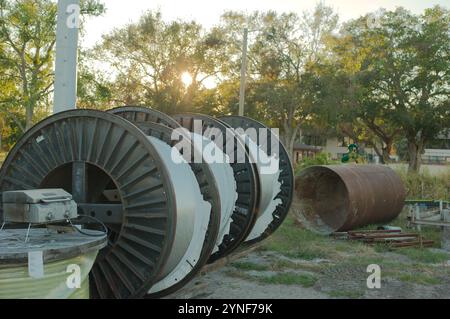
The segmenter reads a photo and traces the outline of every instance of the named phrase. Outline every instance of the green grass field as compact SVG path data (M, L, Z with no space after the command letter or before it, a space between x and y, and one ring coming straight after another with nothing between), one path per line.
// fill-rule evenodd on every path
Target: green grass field
M274 235L268 238L258 250L258 254L265 256L262 261L258 260L252 261L247 260L231 263L232 269L227 275L267 285L296 285L306 288L315 288L326 289L329 296L333 298L361 298L365 293L366 289L365 285L366 271L367 266L371 264L379 264L382 270L383 278L396 281L404 284L428 286L435 286L441 284L450 274L450 268L446 265L450 259L450 254L438 249L421 248L391 249L385 246L370 246L357 241L340 240L317 234L305 229L295 220L294 216L290 215ZM425 237L435 240L434 248L440 248L440 230L436 228L423 228ZM406 228L405 216L401 215L398 219L390 223ZM356 283L355 286L339 286L343 283L350 283L353 279ZM365 227L370 230L376 226Z

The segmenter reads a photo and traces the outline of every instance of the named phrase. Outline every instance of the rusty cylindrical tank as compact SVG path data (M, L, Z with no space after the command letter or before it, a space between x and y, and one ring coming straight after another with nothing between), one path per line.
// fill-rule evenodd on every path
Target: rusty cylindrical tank
M367 225L388 222L397 217L403 208L406 192L400 177L390 167L379 165L332 165L328 166L314 166L304 169L295 179L295 197L293 210L299 221L307 228L320 233L328 234L333 232L350 230Z

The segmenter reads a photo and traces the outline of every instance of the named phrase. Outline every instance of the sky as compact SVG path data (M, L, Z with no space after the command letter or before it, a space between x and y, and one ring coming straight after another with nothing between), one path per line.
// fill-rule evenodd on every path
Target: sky
M318 1L311 0L194 0L103 0L108 11L102 16L88 19L86 27L86 35L82 42L82 47L90 47L101 40L101 36L115 28L137 21L144 11L160 9L165 20L171 21L179 18L183 20L196 20L208 29L218 23L221 15L224 11L231 10L249 12L256 10L264 11L273 10L280 12L293 12L300 13L305 10L312 10ZM352 19L381 8L392 9L402 6L415 13L420 13L425 9L438 4L450 8L450 0L324 0L325 4L333 7L340 17L341 21Z

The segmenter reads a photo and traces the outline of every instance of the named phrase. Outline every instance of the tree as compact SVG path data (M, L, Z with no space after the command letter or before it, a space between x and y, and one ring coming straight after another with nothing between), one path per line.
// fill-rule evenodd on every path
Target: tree
M34 114L37 107L43 106L45 101L52 92L54 77L53 71L54 53L56 38L56 19L57 11L56 2L49 0L0 0L0 39L3 46L0 52L0 63L5 70L1 78L13 88L8 90L2 88L2 98L0 102L3 108L7 108L10 115L14 117L16 123L23 133L32 126ZM82 1L81 13L99 15L103 10L103 5L94 0ZM17 110L23 109L25 116L25 124L15 116Z
M382 163L389 163L395 140L402 130L386 120L386 112L382 106L367 98L374 89L365 85L366 81L360 71L357 57L348 52L356 52L342 43L342 38L337 45L335 41L331 41L336 54L310 68L310 86L306 89L312 97L314 108L314 113L322 126L334 128L338 134L342 134L350 137L357 143L372 147L379 157Z
M417 16L401 8L388 12L381 12L374 23L367 23L373 20L373 14L364 16L345 25L334 47L336 62L342 73L348 76L349 86L352 96L349 100L350 108L358 119L377 136L383 141L387 152L402 131L408 141L409 159L409 171L416 171L420 169L421 159L426 143L444 130L450 121L450 106L448 98L450 91L449 81L450 73L450 35L449 28L450 18L449 11L440 7L434 7Z
M229 12L224 14L222 27L228 35L228 42L235 43L227 54L234 53L238 58L231 58L231 63L229 78L236 77L241 55L239 49L241 44L235 40L240 41L243 25L247 25L249 29L255 31L249 49L248 85L246 103L246 113L252 112L261 120L273 126L280 127L288 153L292 155L294 143L298 137L301 125L311 118L311 99L305 88L308 80L305 75L309 67L326 54L324 41L336 27L338 19L331 9L319 3L312 13L306 12L301 16L293 13L279 14L272 12L256 12L247 16L236 12Z
M368 121L364 121L360 118L355 118L352 122L346 123L340 123L338 126L338 130L353 139L357 144L361 143L372 148L380 159L380 163L385 164L389 163L391 161L390 157L393 151L395 139L400 131L399 129L391 131L391 127L388 125L384 125L382 119L377 119Z
M111 89L114 93L114 104L129 104L148 105L170 113L186 110L192 110L194 101L204 88L204 82L220 73L222 62L226 57L222 56L218 48L222 45L213 32L206 33L198 23L178 21L167 22L163 21L161 13L149 11L143 15L137 23L133 23L104 36L101 44L96 48L94 53L96 61L100 61L112 71L104 77L109 79ZM184 83L182 78L185 73L192 78L192 83Z
M116 106L114 103L112 87L114 85L107 79L103 73L95 71L95 68L90 64L89 51L81 51L79 56L78 67L77 96L77 108L84 108L106 110ZM134 103L129 103L127 104L131 105Z
M21 88L13 91L14 95L9 96L8 101L12 106L25 108L26 120L25 128L18 120L17 123L23 132L31 127L34 110L42 97L50 93L52 87L53 67L53 53L55 42L55 30L56 6L50 1L34 1L30 0L10 2L12 1L0 0L0 37L7 46L0 59L8 67L7 76L11 82L17 83Z

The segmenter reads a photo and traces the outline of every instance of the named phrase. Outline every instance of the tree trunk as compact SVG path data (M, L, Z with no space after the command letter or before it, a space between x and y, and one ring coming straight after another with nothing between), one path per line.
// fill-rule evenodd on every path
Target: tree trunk
M382 150L382 157L381 159L383 164L388 164L390 161L390 152L388 152L384 147Z
M393 139L382 139L382 144L380 149L375 142L370 141L366 141L367 144L372 147L379 158L381 164L387 164L391 161L390 156L393 146Z
M3 146L4 130L7 124L6 123L5 119L3 118L1 119L0 120L0 152L4 151L3 150ZM3 114L2 115L3 117Z
M294 158L294 144L298 133L300 128L299 126L295 126L294 128L290 127L285 127L284 141L284 145L291 160L292 162Z
M27 107L26 110L26 124L25 131L27 131L32 127L33 113L33 109L31 107Z
M423 141L418 142L414 139L413 141L409 140L408 142L409 162L408 172L413 173L418 173L420 170L422 160L422 156L424 149L423 145Z
M384 160L383 151L383 150L378 147L377 147L376 143L369 142L368 145L372 147L377 155L379 157L380 161L381 164L385 164Z
M291 162L293 162L294 158L294 147L295 139L295 135L294 135L292 136L291 137L290 142L288 146L288 152Z
M384 140L385 146L382 147L382 160L383 164L387 164L391 161L390 156L392 150L393 144L392 140Z

